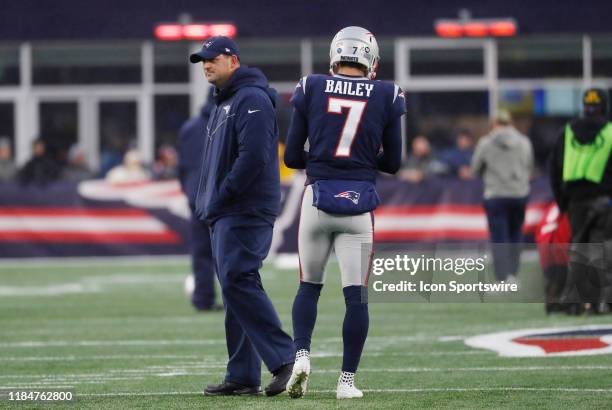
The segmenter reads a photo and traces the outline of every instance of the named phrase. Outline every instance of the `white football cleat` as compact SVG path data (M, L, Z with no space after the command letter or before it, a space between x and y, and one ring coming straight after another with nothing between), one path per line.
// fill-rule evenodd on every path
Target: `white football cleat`
M336 399L359 398L363 397L363 392L355 387L354 383L354 379L355 373L345 372L343 371L340 376L338 381Z
M309 351L301 348L296 354L296 358L291 376L287 384L286 390L291 398L302 398L306 392L310 370L310 362Z

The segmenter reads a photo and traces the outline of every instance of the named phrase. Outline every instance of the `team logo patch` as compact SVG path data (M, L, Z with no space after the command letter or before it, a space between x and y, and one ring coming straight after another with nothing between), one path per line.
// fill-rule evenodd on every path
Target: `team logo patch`
M333 196L335 197L333 198L344 198L348 199L353 202L353 204L357 205L359 201L360 195L360 193L353 191L345 191Z
M526 329L514 331L494 333L471 337L465 340L466 344L471 347L488 349L496 352L502 357L541 357L574 356L612 354L612 326L587 326L564 328Z

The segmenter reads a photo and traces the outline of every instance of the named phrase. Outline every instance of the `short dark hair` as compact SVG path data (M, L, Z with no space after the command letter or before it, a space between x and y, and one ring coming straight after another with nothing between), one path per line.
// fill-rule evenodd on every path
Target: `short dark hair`
M359 69L363 71L365 76L367 75L368 69L363 65L355 62L341 61L337 63L336 62L336 67L347 67Z
M44 138L42 137L36 137L36 138L32 140L31 145L32 143L32 146L37 144L41 144L46 145L46 142Z

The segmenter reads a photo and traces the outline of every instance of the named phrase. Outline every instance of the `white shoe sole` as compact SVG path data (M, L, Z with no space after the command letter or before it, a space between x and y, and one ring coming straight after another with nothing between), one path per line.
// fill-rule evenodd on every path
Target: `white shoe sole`
M352 391L343 390L345 389L339 390L337 389L336 399L343 399L362 398L363 396L363 392L357 389L356 389L351 392Z
M302 370L297 372L295 376L295 381L287 386L287 391L289 396L294 399L303 397L306 392L306 388L308 380L309 374L305 371Z
M341 395L337 394L336 398L339 399L345 399L362 398L363 396L363 394L359 395Z

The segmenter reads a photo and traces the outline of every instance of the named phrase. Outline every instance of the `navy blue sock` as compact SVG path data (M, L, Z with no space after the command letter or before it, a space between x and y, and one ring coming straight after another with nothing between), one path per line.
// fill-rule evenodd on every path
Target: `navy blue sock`
M362 292L367 290L361 286L348 286L343 289L346 307L346 312L343 325L343 340L344 348L342 370L348 372L355 373L358 367L361 355L367 336L369 325L368 305L366 300L362 301Z
M321 290L323 285L304 282L300 282L299 288L295 298L292 310L292 317L294 333L294 338L296 351L303 349L310 351L311 339L316 320L317 312L317 305Z

